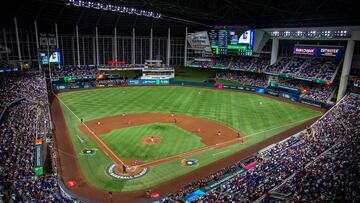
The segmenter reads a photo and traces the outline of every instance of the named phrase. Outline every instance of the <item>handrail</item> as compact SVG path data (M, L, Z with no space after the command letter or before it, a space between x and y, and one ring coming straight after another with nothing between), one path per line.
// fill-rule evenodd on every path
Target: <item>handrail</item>
M22 98L17 98L6 105L2 111L0 115L0 121L2 120L3 116L8 108L12 106L18 102L23 101L21 100L25 100L25 97L20 97Z

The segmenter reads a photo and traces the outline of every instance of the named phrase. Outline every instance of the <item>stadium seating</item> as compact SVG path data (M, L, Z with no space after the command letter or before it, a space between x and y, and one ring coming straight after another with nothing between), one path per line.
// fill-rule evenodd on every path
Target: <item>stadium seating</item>
M341 61L335 58L323 57L308 57L310 58L297 57L284 57L279 60L274 64L266 67L264 72L271 74L287 74L291 76L300 78L316 80L316 79L326 81L331 81L335 75L338 67Z
M36 138L41 139L45 139L43 131L49 130L48 128L50 121L48 117L47 109L40 106L37 102L46 106L48 105L46 91L45 78L38 74L31 73L29 74L22 74L18 76L6 76L1 85L1 102L4 107L18 98L27 98L18 104L12 107L8 108L0 124L0 180L2 187L2 199L0 202L9 200L11 202L70 202L66 198L62 196L58 185L56 174L51 174L34 177L34 143ZM51 151L53 145L50 137L47 137Z
M210 65L215 66L224 67L228 67L231 60L230 58L213 58L212 60L212 64Z
M266 67L264 72L267 73L279 74L282 70L286 68L287 64L290 62L291 58L287 57L284 57L282 58L275 63Z
M288 64L286 69L283 69L281 72L281 74L289 74L291 75L296 73L301 70L302 65L303 65L306 60L307 59L297 57L293 57Z
M43 100L47 98L40 98L46 93L46 89L42 88L38 88L38 85L45 86L45 82L42 76L37 74L15 75L10 74L7 74L0 76L0 113L4 107L11 102L19 98L25 97L27 98L37 100L35 99L39 98Z
M52 76L55 77L75 76L84 75L96 75L101 73L98 69L97 71L97 67L93 66L61 66L60 68L56 66L52 71Z
M194 60L190 65L198 66L204 68L208 68L212 63L212 61L204 61Z
M359 124L360 114L360 96L349 95L322 118L313 125L311 132L301 133L273 146L257 155L257 165L243 174L237 175L214 189L192 201L193 202L231 202L236 201L245 202L259 200L260 197L265 203L271 197L274 188L279 192L285 193L290 200L295 201L352 201L356 202L360 201L360 197L357 191L360 179L358 171L359 156L353 155L354 151L358 152L360 128ZM219 180L227 175L232 173L240 168L241 162L238 162L198 181L187 185L177 193L171 194L162 200L162 202L183 201L190 194L194 191L202 188L215 180Z
M226 72L221 72L216 74L216 79L227 80L231 81L236 82L242 85L256 87L261 87L263 88L267 86L266 77L266 76L262 74L251 73L232 71L228 71Z
M360 118L360 96L348 95L312 127L312 133L301 133L271 147L261 152L254 157L257 164L254 168L235 176L192 202L210 202L253 201L261 199L264 201L277 200L276 194L280 194L291 201L360 201L360 196L354 191L359 187L360 178L354 163L358 163L359 159L353 152L359 152L359 139L356 135L360 134L359 122ZM19 98L28 98L8 110L0 124L0 157L0 182L4 183L0 188L0 192L6 197L15 202L71 202L61 194L56 174L49 174L45 176L34 177L34 154L33 145L37 129L33 123L40 122L45 129L50 122L49 117L41 117L40 121L35 115L41 114L48 115L47 108L42 108L30 101L36 101L48 106L46 95L46 86L44 77L37 73L28 73L24 74L7 74L1 77L0 106L2 110L10 103ZM160 201L164 202L184 201L189 194L242 169L244 164L240 161L185 186L176 193L171 194ZM300 97L318 101L326 101L331 94L332 86L311 83L298 80L292 80L280 78L279 85L305 89L308 91ZM229 80L248 86L267 87L266 77L262 74L234 71L225 71L217 74L216 79ZM319 73L306 70L308 66L300 59L294 59L289 63L293 68L288 68L307 77L311 77ZM126 79L108 79L86 82L92 86L102 85L111 83L119 85L126 84ZM76 68L57 75L75 75L91 73L95 70L80 70ZM319 64L337 64L312 58L311 63L313 67ZM303 62L302 68L294 68ZM53 145L50 137L50 150ZM52 167L57 167L54 162Z
M245 58L237 58L233 59L233 60L230 65L229 68L234 69L238 69L249 70L252 65L252 58L248 57L243 57Z
M255 72L262 72L266 66L267 67L269 64L269 60L268 58L256 57L234 57L230 58L211 58L211 61L203 61L195 60L189 65L194 65L199 66L205 68L212 66L218 67L222 67L232 69L236 69Z
M283 86L294 88L296 88L303 91L301 97L307 99L314 100L312 101L326 102L332 94L333 86L329 85L321 84L299 80L291 79L285 79L280 77L277 84Z

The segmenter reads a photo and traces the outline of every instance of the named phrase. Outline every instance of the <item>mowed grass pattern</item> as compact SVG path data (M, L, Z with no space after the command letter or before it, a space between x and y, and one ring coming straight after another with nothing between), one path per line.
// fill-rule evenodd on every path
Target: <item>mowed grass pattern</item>
M143 86L139 87L115 88L90 90L75 92L61 93L59 97L75 114L86 121L123 113L143 113L147 112L160 113L174 113L183 114L205 118L218 121L227 125L239 131L244 135L250 135L262 131L269 131L275 128L280 128L288 124L300 121L304 121L315 116L321 115L320 112L256 95L240 92L234 92L200 88L168 86L150 87Z
M199 137L172 124L168 124L154 123L155 124L150 124L114 130L105 135L101 136L101 138L121 159L132 160L151 161L186 152L205 146L201 141ZM148 137L152 135L159 137L162 141L158 144L152 145L145 145L140 143L140 140L144 137Z
M225 124L239 131L247 137L245 144L237 144L225 148L210 150L200 154L189 157L199 160L199 167L202 167L261 141L287 129L291 128L313 117L320 116L320 112L275 100L258 95L241 92L233 92L220 90L200 88L168 86L151 87L141 86L133 87L100 89L61 93L57 96L62 101L61 105L65 119L82 172L91 185L98 188L109 191L134 191L154 186L198 169L190 167L182 167L179 159L152 167L149 173L143 177L133 180L115 180L109 176L105 172L112 162L100 149L94 156L85 156L80 153L82 149L89 147L97 147L96 143L81 132L77 126L81 122L73 115L73 111L80 119L89 120L125 113L175 113L211 119ZM78 136L85 141L81 143ZM136 153L142 153L139 149ZM67 109L64 104L72 110Z

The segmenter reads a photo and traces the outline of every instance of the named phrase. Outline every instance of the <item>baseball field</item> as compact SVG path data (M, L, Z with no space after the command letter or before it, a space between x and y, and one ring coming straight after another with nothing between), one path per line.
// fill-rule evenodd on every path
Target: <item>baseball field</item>
M53 110L52 114L58 114L64 121L64 126L58 123L55 117L55 129L65 128L57 138L61 168L64 180L73 180L89 185L97 190L119 192L139 191L169 182L210 164L255 145L283 132L305 123L320 116L323 112L275 99L271 97L236 91L228 91L212 89L176 86L135 86L131 87L96 89L64 92L57 94L56 99L60 110ZM127 165L129 174L138 169L147 168L146 173L131 179L119 179L109 174L109 169L114 163L120 165ZM188 166L184 164L184 160L193 160L195 164ZM91 150L92 154L86 154L83 150ZM66 171L75 166L77 171ZM81 177L76 176L81 173Z

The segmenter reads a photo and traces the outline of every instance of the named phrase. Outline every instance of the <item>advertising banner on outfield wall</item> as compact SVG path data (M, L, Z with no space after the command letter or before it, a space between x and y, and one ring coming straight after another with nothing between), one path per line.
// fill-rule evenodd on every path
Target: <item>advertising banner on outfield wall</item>
M264 94L265 92L266 91L262 88L253 87L243 86L227 85L222 85L222 88L225 89L231 89L242 90L254 92L261 94Z
M129 85L165 85L170 83L169 80L165 79L163 80L128 80L127 83Z

